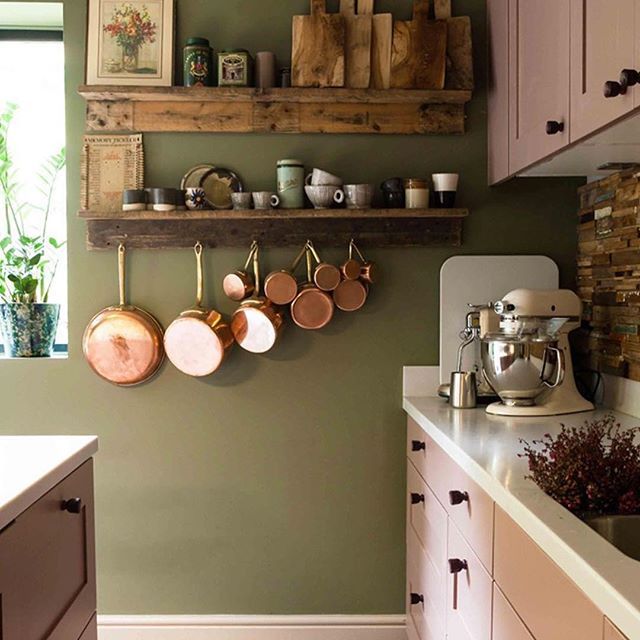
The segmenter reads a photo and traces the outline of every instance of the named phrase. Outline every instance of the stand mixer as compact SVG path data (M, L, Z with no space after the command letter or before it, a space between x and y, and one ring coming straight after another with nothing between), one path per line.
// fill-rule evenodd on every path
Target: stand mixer
M487 406L487 414L507 416L549 416L589 411L594 408L593 404L582 397L576 387L568 337L569 333L580 326L582 303L574 292L567 290L542 291L523 289L517 289L505 295L503 300L492 305L495 312L499 317L499 331L481 335L483 376L502 401Z

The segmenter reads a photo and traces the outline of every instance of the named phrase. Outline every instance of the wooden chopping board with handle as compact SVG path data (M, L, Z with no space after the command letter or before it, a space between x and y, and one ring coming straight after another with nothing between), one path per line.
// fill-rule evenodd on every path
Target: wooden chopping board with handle
M443 89L445 84L447 44L447 22L443 20L428 20L429 0L414 0L414 12L412 21L398 21L394 22L391 76L391 87L399 89Z
M391 61L393 30L393 18L392 13L374 14L374 8L375 0L358 0L358 13L362 15L371 15L373 20L372 29L371 60L371 88L378 89L389 89L391 85Z
M311 0L311 16L294 16L292 30L292 84L296 87L343 87L345 83L345 50L346 34L344 18L338 14L327 14L325 0Z
M340 14L344 17L346 38L345 45L345 87L361 89L369 88L371 77L371 62L372 28L373 21L371 15L356 15L356 0L340 0Z

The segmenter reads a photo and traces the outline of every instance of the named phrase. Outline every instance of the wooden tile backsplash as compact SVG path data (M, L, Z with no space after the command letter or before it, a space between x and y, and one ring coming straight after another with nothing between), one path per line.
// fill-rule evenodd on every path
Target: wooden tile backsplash
M577 290L584 304L583 329L575 338L573 347L579 364L587 368L640 381L640 166L588 184L579 189L579 205Z

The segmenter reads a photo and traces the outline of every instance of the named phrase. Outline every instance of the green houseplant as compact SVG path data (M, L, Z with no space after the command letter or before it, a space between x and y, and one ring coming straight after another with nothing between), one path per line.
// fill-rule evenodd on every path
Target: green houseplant
M34 203L30 194L25 198L26 187L21 184L8 145L9 130L17 109L16 105L8 104L0 115L0 193L4 217L4 233L0 238L0 324L5 346L5 354L14 357L49 357L52 353L60 312L60 304L49 304L49 293L58 265L58 252L64 244L49 235L48 226L53 207L54 193L57 182L66 162L64 149L50 157L42 164L37 174L38 182L36 189L39 196Z

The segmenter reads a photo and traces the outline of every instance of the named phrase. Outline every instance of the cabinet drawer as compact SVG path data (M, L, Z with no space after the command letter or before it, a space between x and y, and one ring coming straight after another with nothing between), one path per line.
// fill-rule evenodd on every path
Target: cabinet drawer
M498 587L494 583L493 598L493 633L492 640L535 640L509 603Z
M439 570L444 577L446 564L447 542L447 513L410 462L408 466L407 489L408 498L407 515L409 528L414 530L424 551L431 561Z
M583 640L599 640L603 634L603 616L595 606L543 551L500 509L496 507L494 576L495 580L536 640L564 640L568 638L579 638Z
M422 640L445 640L445 623L446 579L441 567L436 567L425 553L413 529L409 527L407 535L407 619L412 622ZM412 602L412 596L418 596L420 601Z
M67 640L79 638L96 610L92 460L80 467L25 511L0 536L0 612L3 628L2 640ZM62 509L63 501L78 497L81 501L80 513L72 513Z
M492 578L456 527L450 521L448 535L448 548L449 570L447 585L447 611L446 616L447 636L449 640L491 640L492 592ZM452 562L462 561L466 567L456 573L453 572Z
M432 449L436 446L433 441L413 419L408 418L407 427L407 457L415 467L423 478L427 479L427 470L428 460L430 457Z
M604 640L628 640L611 622L608 618L605 617L604 624Z

